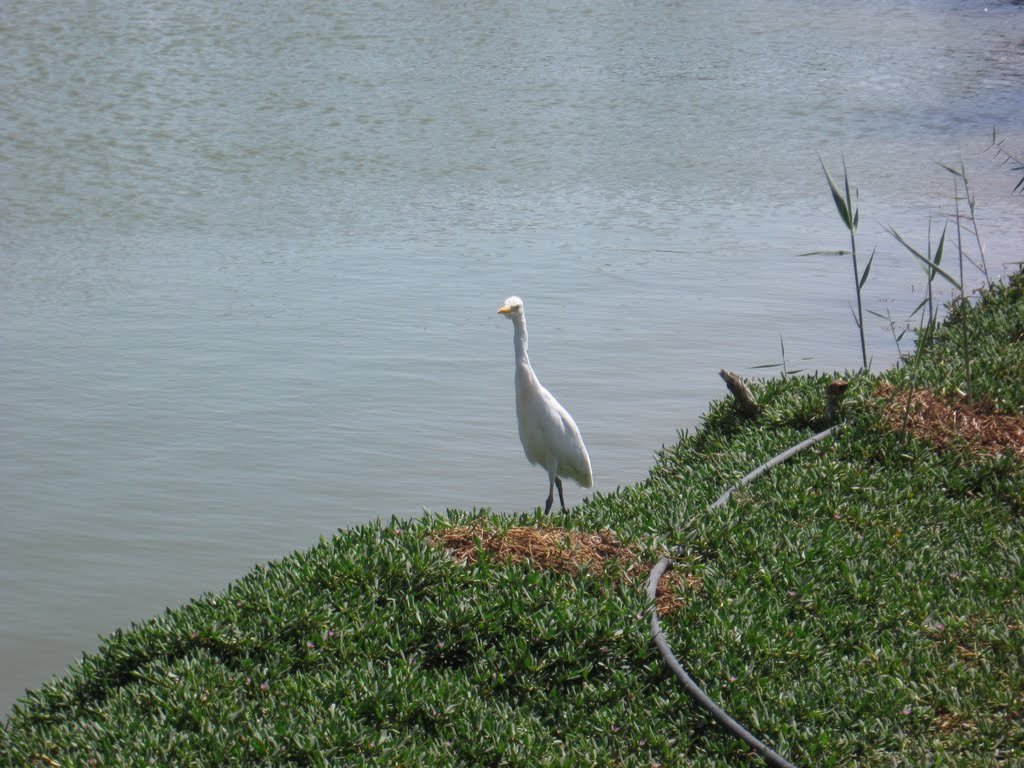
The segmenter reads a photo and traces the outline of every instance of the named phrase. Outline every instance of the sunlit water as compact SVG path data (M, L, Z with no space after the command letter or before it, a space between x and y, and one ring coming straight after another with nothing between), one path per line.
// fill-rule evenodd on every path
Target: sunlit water
M656 449L695 425L709 400L724 393L719 368L756 376L786 353L788 367L838 371L859 365L859 349L850 313L852 274L844 258L797 258L796 253L848 245L825 185L818 154L839 174L844 156L861 197L860 248L878 250L866 290L868 309L901 317L920 299L921 273L883 228L891 224L923 249L953 208L953 177L936 163L966 163L993 274L1021 256L1024 203L1009 194L1017 180L983 151L994 128L1024 148L1024 8L1010 2L641 2L632 3L8 3L0 13L2 217L0 221L0 712L96 644L96 636L228 583L257 562L280 557L344 526L450 507L525 510L543 502L546 477L523 459L514 427L512 327L494 311L509 293L525 297L534 367L574 415L589 446L598 492L643 479ZM876 369L892 363L897 351L882 322L871 319L869 342Z

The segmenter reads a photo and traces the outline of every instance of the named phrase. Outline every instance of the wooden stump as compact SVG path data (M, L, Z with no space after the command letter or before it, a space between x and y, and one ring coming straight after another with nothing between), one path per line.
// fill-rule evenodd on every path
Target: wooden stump
M726 384L729 390L736 400L742 413L748 417L755 417L759 411L759 407L753 395L740 376L732 372L721 369L719 374Z

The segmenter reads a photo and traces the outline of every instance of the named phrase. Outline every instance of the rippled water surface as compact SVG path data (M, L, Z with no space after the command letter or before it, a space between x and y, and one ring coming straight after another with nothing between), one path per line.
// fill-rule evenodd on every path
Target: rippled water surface
M709 399L723 394L720 367L754 376L786 353L788 366L831 370L857 367L859 352L849 309L852 278L844 259L796 258L801 252L847 245L821 173L818 154L838 173L844 158L860 191L862 250L878 249L867 291L868 308L900 316L918 301L922 275L882 228L891 224L923 248L952 210L953 177L936 163L965 164L975 188L991 270L1021 258L1024 203L1009 194L1016 180L984 152L995 126L1017 148L1024 147L1024 9L1014 2L847 2L421 3L101 2L11 2L0 11L0 190L0 712L95 645L97 636L239 577L253 564L314 544L319 535L379 517L474 505L521 511L543 502L546 478L523 459L515 431L511 326L494 311L513 292L526 298L533 362L542 380L573 413L586 438L601 493L644 478L656 449L696 424ZM887 331L873 319L869 342L876 368L897 356Z

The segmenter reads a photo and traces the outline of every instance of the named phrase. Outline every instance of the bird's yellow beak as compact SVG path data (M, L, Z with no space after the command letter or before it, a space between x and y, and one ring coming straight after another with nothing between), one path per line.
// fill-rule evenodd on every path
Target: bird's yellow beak
M497 311L497 313L502 314L506 314L512 311L512 307L508 306L501 306Z

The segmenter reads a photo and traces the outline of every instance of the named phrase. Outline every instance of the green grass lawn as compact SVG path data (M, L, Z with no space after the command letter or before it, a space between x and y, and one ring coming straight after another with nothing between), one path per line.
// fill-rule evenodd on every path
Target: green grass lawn
M0 732L0 764L22 766L518 765L731 766L763 764L687 699L649 641L643 583L621 562L572 574L505 561L482 549L475 561L456 560L432 540L444 528L482 519L499 532L534 523L593 532L608 528L648 566L677 546L682 606L662 619L666 637L691 674L732 716L787 759L800 766L1024 765L1024 459L1019 453L979 454L966 443L943 449L885 426L876 375L851 375L841 432L734 494L729 504L708 513L708 505L747 471L823 427L822 393L831 376L792 377L753 383L763 412L753 421L740 416L729 399L712 404L700 428L659 454L648 481L588 500L564 516L500 516L485 510L360 526L249 573L227 588L112 635L66 675L28 693ZM914 385L950 398L965 387L961 331L971 335L973 395L1005 416L1024 415L1024 278L1019 274L968 310L956 310L915 364ZM899 388L911 374L904 368L884 374Z

